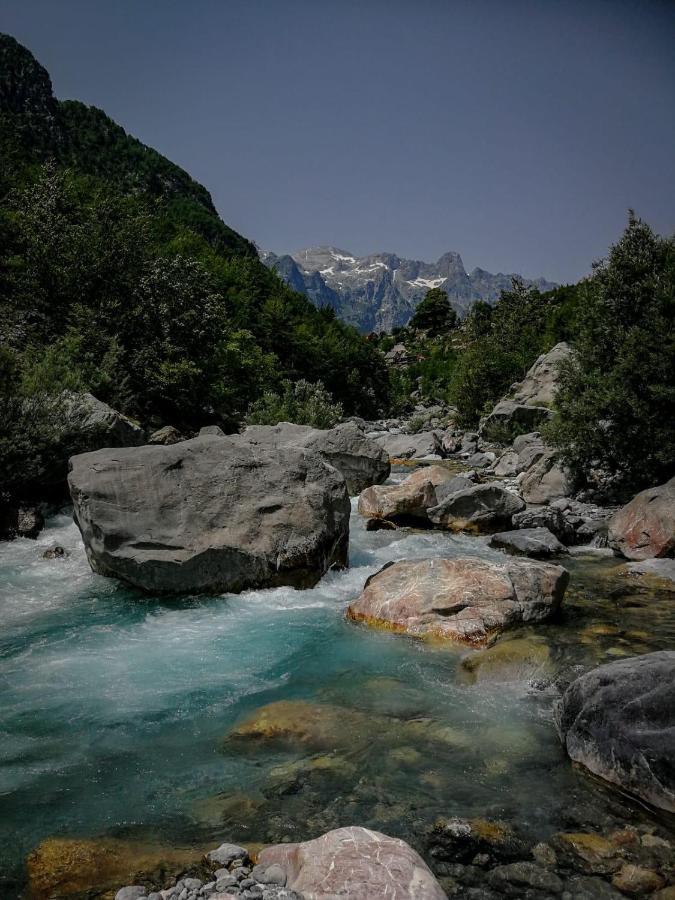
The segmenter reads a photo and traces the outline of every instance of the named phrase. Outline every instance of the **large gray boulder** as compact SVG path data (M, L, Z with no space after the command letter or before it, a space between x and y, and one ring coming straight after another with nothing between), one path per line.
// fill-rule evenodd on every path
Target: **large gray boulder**
M632 560L668 557L675 555L675 477L665 484L645 490L639 493L626 505L617 511L609 522L608 537L610 546L621 555Z
M350 494L357 494L368 486L381 483L389 477L390 467L388 453L374 440L370 439L356 423L349 421L325 430L289 423L280 423L274 426L248 426L239 439L254 447L271 449L282 448L295 448L317 452L330 464L340 471L345 479Z
M355 621L420 637L453 641L475 646L483 646L504 631L522 624L543 621L551 617L561 604L568 579L568 572L560 566L529 560L510 559L497 563L475 558L443 559L430 558L400 561L388 564L367 580L362 593L348 608L348 617Z
M82 393L67 391L62 394L63 414L66 424L81 436L80 443L93 450L102 447L138 446L145 443L145 432L138 424L98 399L90 393Z
M548 408L529 405L505 398L497 403L490 414L481 422L480 433L482 437L488 440L503 441L511 439L515 435L533 430L548 420L551 416L551 412Z
M495 534L490 538L490 546L503 550L512 555L543 559L558 555L568 553L567 548L546 527L536 527L512 530Z
M430 431L413 434L395 434L386 432L375 439L384 449L390 459L420 459L442 455L442 433L437 431Z
M513 515L524 509L526 505L521 498L496 483L487 483L472 486L449 494L436 505L428 509L427 516L432 523L457 531L465 530L474 531L494 531L502 527L511 525Z
M225 437L200 437L169 446L148 446L132 449L104 450L72 457L69 478L75 520L81 532L92 569L149 592L162 593L233 591L286 584L302 587L314 584L332 565L346 565L350 506L344 477L317 454L287 447L274 450L255 448Z
M487 439L502 440L532 430L550 418L552 405L557 391L559 367L573 352L567 343L561 342L555 346L547 353L540 356L528 371L523 380L513 385L507 395L499 402L481 424L481 435Z
M512 522L514 528L521 529L546 529L558 538L562 543L569 544L575 541L575 529L567 520L560 509L554 506L540 506L538 507L530 507L514 515Z
M433 465L419 468L398 485L376 485L369 487L360 494L358 502L358 512L367 519L385 520L406 525L410 519L427 520L427 510L438 503L438 491L447 484L458 481L449 470L442 467ZM466 478L461 481L470 484Z
M573 484L569 472L560 464L556 452L552 450L546 450L537 461L527 471L520 485L521 495L528 504L548 504L555 500L569 496L573 489Z
M554 402L557 390L560 365L572 355L572 348L565 342L560 342L549 351L539 357L529 370L522 381L512 386L509 396L516 402L536 407L550 407Z
M556 726L569 757L605 780L661 809L675 812L675 651L662 651L611 662L582 675L571 684L557 703L554 712Z
M308 900L422 900L445 900L446 895L419 854L403 841L362 827L350 826L330 831L319 838L301 843L285 843L264 848L259 854L258 863L262 866L278 865L286 874L286 886Z

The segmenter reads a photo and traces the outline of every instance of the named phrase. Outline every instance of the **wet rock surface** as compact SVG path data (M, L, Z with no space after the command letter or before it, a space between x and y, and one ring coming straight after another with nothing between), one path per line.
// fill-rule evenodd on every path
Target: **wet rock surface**
M348 618L377 627L382 627L419 637L456 641L472 645L485 644L489 639L522 622L539 622L551 617L560 607L568 579L567 573L562 567L531 561L512 561L499 564L473 558L451 560L435 559L404 561L389 564L368 580L360 597L349 605Z
M555 722L569 757L593 773L661 809L675 813L675 651L663 651L608 663L583 675L571 684L555 707Z
M344 478L316 454L294 449L256 450L216 436L196 438L176 445L100 451L72 457L69 483L76 519L93 569L101 574L116 577L142 590L169 593L224 590L240 591L246 588L284 584L306 585L315 583L331 566L346 564L350 506Z

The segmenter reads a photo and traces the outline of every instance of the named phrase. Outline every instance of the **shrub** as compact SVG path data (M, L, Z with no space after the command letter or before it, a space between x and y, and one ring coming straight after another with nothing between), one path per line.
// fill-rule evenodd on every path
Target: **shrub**
M284 421L321 428L330 428L339 422L343 415L343 409L340 403L336 403L321 382L311 383L302 379L294 384L289 381L284 381L281 394L269 391L252 404L246 418L246 423L250 425L274 425Z

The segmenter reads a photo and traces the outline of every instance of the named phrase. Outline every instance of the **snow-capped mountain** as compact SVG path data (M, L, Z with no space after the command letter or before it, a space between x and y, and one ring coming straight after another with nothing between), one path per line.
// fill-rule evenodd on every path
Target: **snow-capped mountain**
M404 259L389 253L379 253L359 258L346 251L327 246L303 249L291 255L280 256L268 251L261 251L260 255L263 262L278 273L290 286L309 297L316 306L331 306L341 318L365 332L390 330L408 322L418 304L430 288L439 287L446 291L453 306L463 316L477 299L495 302L501 290L510 288L514 274L493 274L478 268L467 274L459 253L447 252L435 263ZM556 285L541 278L533 281L522 279L527 284L534 284L542 290L549 290Z

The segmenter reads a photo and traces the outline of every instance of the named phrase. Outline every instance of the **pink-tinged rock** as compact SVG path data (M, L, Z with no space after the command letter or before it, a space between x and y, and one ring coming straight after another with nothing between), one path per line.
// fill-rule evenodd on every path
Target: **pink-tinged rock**
M611 547L628 559L635 560L666 557L675 555L675 477L665 484L645 490L639 493L625 506L618 510L609 522L608 538Z
M274 863L281 865L287 873L287 887L302 894L306 900L405 900L446 900L446 895L421 857L403 841L360 827L351 826L330 831L318 839L296 844L281 844L263 849L258 858L259 864L270 865Z
M367 581L362 594L349 606L347 614L352 620L424 638L448 640L481 647L507 629L526 623L545 621L560 608L569 576L564 568L552 564L517 559L496 563L476 558L432 559L408 560L387 564Z
M429 466L418 469L398 485L376 485L369 487L361 493L358 503L359 513L366 518L371 518L391 520L412 518L427 519L427 508L437 505L437 497L435 488L441 484L449 481L454 477L452 472L440 466Z

